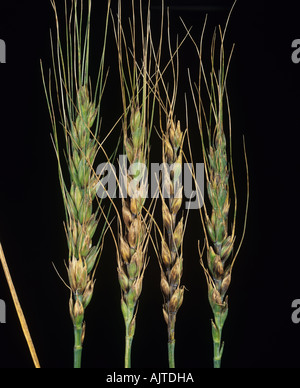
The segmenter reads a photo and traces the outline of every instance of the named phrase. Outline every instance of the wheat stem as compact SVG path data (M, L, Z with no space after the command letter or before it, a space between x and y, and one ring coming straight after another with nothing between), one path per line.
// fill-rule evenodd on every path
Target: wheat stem
M131 368L131 355L132 347L133 337L128 337L130 336L126 335L125 356L125 368Z
M170 369L174 369L175 367L175 340L171 340L169 337L168 348L168 353L169 367Z
M134 331L132 327L132 318L129 318L125 323L126 332L125 339L125 365L124 363L125 368L131 368L131 360L132 346L134 335ZM133 311L128 313L129 317L133 315Z
M81 340L82 336L82 332L83 330L81 325L77 326L74 326L74 368L77 369L81 368L82 350L82 342Z

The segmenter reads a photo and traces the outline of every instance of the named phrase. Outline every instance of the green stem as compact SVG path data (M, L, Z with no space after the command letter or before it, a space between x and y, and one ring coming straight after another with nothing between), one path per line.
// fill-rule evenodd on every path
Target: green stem
M135 317L134 315L135 307L127 309L127 316L125 320L126 333L125 354L125 368L131 368L131 356L132 344L135 332Z
M215 321L213 322L212 323L212 332L214 351L214 360L213 358L214 363L214 367L215 369L219 369L221 368L221 364L222 356L224 348L224 342L223 344L221 343L222 339L222 330L223 326L221 322L220 321L220 316L218 313L215 317Z
M175 367L175 340L168 342L168 350L169 364L169 368L174 369Z
M214 368L216 369L220 369L221 367L221 361L222 355L220 351L221 344L219 343L221 342L214 342Z
M78 326L74 326L74 368L76 369L80 369L81 367L82 346L82 339L81 341L82 335L82 325Z
M171 314L169 311L168 330L168 351L169 367L170 369L174 369L175 367L175 342L176 344L175 337L175 330L176 314Z
M131 354L133 338L132 336L126 335L126 339L125 356L125 368L131 368Z

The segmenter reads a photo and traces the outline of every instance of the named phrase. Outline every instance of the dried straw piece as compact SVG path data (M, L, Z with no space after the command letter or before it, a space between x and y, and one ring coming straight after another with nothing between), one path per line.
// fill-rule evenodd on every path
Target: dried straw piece
M10 291L17 313L22 329L25 338L32 358L35 368L40 369L40 365L38 357L33 343L27 323L17 295L16 291L7 263L1 243L0 244L0 261L2 265L4 272Z

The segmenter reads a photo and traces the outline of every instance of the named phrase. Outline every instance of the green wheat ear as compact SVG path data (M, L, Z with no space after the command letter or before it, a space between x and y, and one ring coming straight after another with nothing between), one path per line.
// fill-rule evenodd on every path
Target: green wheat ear
M56 45L51 37L55 90L57 97L57 108L54 107L53 96L51 86L51 72L49 78L49 86L46 87L44 75L42 68L43 79L50 116L53 129L53 140L58 162L59 177L66 214L66 222L65 226L69 250L69 255L67 267L70 293L69 309L74 328L74 368L80 368L82 349L85 333L85 311L91 300L93 295L95 280L95 270L103 245L104 231L107 225L105 221L99 240L95 241L94 236L100 221L99 210L94 211L93 205L95 201L98 184L98 178L93 169L95 158L101 146L97 139L100 132L100 114L101 100L105 84L104 73L104 62L110 5L110 0L108 4L105 26L105 35L97 82L93 92L89 75L90 27L92 1L83 2L72 0L70 8L65 4L65 42L61 40L61 30L55 1L51 0L56 20ZM61 157L62 152L58 132L61 128L65 139L64 150L66 165L68 173L63 173L64 167Z

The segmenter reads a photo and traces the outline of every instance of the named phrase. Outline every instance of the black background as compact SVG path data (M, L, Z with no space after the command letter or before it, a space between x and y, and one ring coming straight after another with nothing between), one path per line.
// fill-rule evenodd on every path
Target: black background
M239 197L238 238L242 232L246 182L242 138L245 134L250 170L251 197L246 237L234 269L232 283L229 290L229 314L223 334L225 342L223 367L299 367L300 327L291 322L292 300L300 298L299 215L299 138L300 66L291 63L292 41L300 37L300 26L296 1L275 2L239 0L232 15L226 41L227 54L232 44L236 44L228 82L232 113L234 158ZM54 27L54 16L49 0L0 2L0 38L6 41L8 62L0 67L0 238L26 316L42 367L53 368L72 367L73 332L68 310L69 293L53 269L52 262L66 280L64 261L68 257L63 226L64 212L57 174L57 164L50 138L51 128L41 79L40 58L47 70L51 64L49 30ZM199 215L195 210L190 216L184 248L184 284L188 290L177 320L176 362L179 368L200 368L212 366L212 348L210 326L211 311L207 299L207 288L197 251L197 239L203 240ZM103 253L96 275L97 280L93 299L86 313L87 329L83 357L83 367L121 368L123 364L124 342L124 326L120 308L120 291L117 278L115 250L111 236L107 235ZM167 368L167 334L161 311L160 271L154 253L150 248L151 261L146 272L139 308L131 365L138 368ZM178 17L183 18L187 26L193 26L192 35L199 41L206 11L209 16L205 44L208 51L214 26L220 24L224 26L233 1L201 0L170 1L165 2L170 6L172 37L184 37L185 31ZM8 323L0 325L0 367L32 367L32 362L13 306L4 275L0 269L0 298L6 302ZM177 117L185 122L184 93L188 95L190 122L195 158L201 163L200 147L186 69L190 68L193 75L197 75L197 57L191 42L187 41L181 49L180 82ZM110 129L121 113L121 108L114 36L111 23L106 61L111 70L102 106L103 134ZM98 59L101 47L106 2L94 0L93 12L92 61ZM152 25L157 32L160 1L153 1ZM160 154L159 142L154 139L153 158ZM130 0L124 2L124 17L130 15ZM106 147L114 147L119 127ZM114 16L117 0L112 0Z

